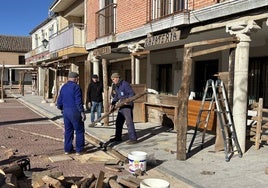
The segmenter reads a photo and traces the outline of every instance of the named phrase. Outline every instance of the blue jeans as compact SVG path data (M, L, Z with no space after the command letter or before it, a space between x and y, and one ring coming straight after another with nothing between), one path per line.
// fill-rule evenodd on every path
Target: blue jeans
M103 103L101 102L96 102L92 101L91 106L91 122L94 122L95 120L95 113L97 110L97 119L101 117L102 107Z

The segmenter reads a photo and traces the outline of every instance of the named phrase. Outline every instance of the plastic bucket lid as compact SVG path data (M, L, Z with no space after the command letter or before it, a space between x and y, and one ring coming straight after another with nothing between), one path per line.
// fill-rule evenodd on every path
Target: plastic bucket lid
M153 178L147 178L149 179L145 179L140 182L140 188L170 188L170 183L165 180L161 179Z
M141 160L145 160L147 155L147 153L142 151L133 151L129 153L128 158L132 159Z

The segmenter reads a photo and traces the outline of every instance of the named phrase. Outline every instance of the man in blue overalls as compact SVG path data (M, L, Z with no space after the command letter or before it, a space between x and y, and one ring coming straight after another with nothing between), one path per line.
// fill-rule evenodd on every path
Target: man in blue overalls
M64 137L64 148L65 154L69 154L73 151L74 151L73 141L74 137L74 132L75 130L76 138L75 142L76 144L76 155L80 155L83 152L84 148L85 141L84 132L85 134L84 122L86 118L84 111L83 102L82 92L81 87L77 84L79 75L78 74L74 72L70 72L68 76L68 82L62 86L57 101L57 108L61 110L62 110L64 121L64 130L65 128Z
M133 144L137 143L137 137L133 120L133 109L134 105L132 101L119 108L116 120L116 125L115 138L110 139L110 142L114 142L114 141L118 142L122 141L122 131L124 123L125 121L127 126L129 139L127 142L129 144ZM114 88L115 92L114 93L114 97L112 102L111 111L113 107L114 108L116 103L118 102L122 102L128 98L129 98L135 95L135 94L131 86L127 81L123 80L120 79L120 75L117 73L112 73L111 78L115 87Z

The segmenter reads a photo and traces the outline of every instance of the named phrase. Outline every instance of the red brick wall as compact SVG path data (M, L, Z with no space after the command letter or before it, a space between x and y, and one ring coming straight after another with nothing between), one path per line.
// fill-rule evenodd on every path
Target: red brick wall
M149 0L117 0L116 15L116 32L117 34L135 29L136 28L142 27L146 22L148 18L148 6ZM96 13L99 9L99 1L97 0L88 0L87 3L87 24L87 42L93 41L95 40L97 35L96 32ZM195 10L210 6L217 3L217 0L188 0L188 9L191 10Z
M99 1L97 0L89 0L87 1L86 10L87 10L86 17L87 15L86 22L87 29L86 33L87 37L87 42L94 41L96 38L96 18L95 14L99 9Z
M116 28L116 32L119 33L127 31L140 27L146 23L147 13L147 1L145 0L118 0L117 13L117 17L116 22L117 20Z

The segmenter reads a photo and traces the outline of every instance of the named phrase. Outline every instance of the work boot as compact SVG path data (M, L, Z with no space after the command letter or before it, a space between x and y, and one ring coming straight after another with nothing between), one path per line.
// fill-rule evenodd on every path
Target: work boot
M112 138L108 141L111 142L121 142L122 140L122 138Z
M128 140L126 143L130 145L135 144L139 143L138 142L137 140Z

